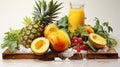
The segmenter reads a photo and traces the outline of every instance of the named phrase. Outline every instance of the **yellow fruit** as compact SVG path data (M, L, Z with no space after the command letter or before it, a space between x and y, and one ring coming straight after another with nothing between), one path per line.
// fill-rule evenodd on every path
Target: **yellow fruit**
M47 52L47 51L49 48L49 44L50 46L49 41L49 40L44 37L39 37L41 38L38 38L34 40L33 41L31 45L31 48L34 53L38 55L42 55Z
M97 49L104 48L104 47L107 43L105 39L99 35L94 33L92 33L90 34L88 39L90 43L91 43L93 47Z
M53 22L52 24L50 24L45 28L44 35L46 37L52 32L54 32L59 29L58 28Z
M51 48L52 50L57 52L61 52L67 49L70 45L70 40L68 35L67 32L63 31L65 30L60 29L53 23L51 24L50 24L45 28L44 35L50 42L51 44Z
M51 34L49 34L47 38L48 38L48 39L51 43L51 47L53 51L60 52L64 51L64 50L68 49L68 48L70 45L70 40L68 34L63 30L60 29L55 32L51 32Z
M88 25L86 25L85 28L86 28L88 33L91 34L89 33L94 33L94 31L92 27Z

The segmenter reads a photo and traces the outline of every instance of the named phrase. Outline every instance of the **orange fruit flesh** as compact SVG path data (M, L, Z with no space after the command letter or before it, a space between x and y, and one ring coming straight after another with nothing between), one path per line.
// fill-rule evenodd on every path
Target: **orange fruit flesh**
M96 36L93 36L94 41L98 43L104 44L104 41L100 38Z
M37 42L36 41L35 48L38 50L46 43L42 40L41 40Z
M65 42L64 44L65 41L59 39L61 38L56 38L58 39L55 41L57 41L55 45L54 43L54 49L57 51L63 51L67 48Z

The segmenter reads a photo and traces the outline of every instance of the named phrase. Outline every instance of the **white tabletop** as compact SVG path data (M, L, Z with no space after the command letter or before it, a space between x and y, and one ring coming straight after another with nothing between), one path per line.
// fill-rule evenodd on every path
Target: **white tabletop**
M120 65L120 59L99 59L85 60L83 62L82 58L81 60L76 60L66 61L62 60L64 61L43 61L36 59L37 60L31 59L26 59L28 60L24 59L20 60L21 59L17 59L15 60L11 59L9 60L4 60L0 61L0 67L119 67Z

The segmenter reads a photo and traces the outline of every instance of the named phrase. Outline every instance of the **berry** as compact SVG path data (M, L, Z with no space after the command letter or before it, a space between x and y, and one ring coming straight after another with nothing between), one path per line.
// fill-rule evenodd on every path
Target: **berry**
M78 38L78 40L77 38L78 42L82 43L81 42L83 41L82 38Z
M77 46L77 45L81 46L83 43L83 41L81 37L74 36L71 41L72 45L73 46Z
M82 50L88 49L86 48L88 47L84 44L80 46L76 49L78 53L79 52Z
M75 36L74 35L73 40L78 38L79 37Z
M78 42L78 37L74 36L72 39L72 40L74 43Z
M73 43L78 43L78 41L79 40L75 39L74 38Z

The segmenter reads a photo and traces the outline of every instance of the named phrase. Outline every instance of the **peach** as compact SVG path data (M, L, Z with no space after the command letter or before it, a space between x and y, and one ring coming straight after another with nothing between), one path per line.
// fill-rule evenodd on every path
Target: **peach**
M86 25L85 28L86 28L88 33L91 34L89 33L94 33L94 32L93 28L89 25Z
M70 39L67 33L63 30L60 29L55 32L51 32L48 36L49 37L47 37L51 44L51 46L52 50L57 52L61 52L67 49L68 49L68 48L70 45Z
M54 23L53 23L49 24L49 25L45 27L44 36L46 37L52 32L54 32L59 29L58 28Z

